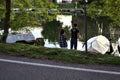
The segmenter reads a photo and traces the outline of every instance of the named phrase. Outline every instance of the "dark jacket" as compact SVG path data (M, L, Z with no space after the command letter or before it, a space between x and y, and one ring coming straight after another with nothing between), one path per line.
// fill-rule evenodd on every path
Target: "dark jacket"
M72 28L71 31L71 38L77 39L78 37L79 30L75 28Z

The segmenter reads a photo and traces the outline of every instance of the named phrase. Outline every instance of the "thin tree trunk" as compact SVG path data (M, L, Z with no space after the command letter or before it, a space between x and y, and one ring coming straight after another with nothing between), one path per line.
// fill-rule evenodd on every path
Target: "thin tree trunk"
M4 29L3 38L2 37L3 42L6 42L6 39L9 32L10 24L10 19L11 7L11 0L5 0L6 4L6 8L5 19Z

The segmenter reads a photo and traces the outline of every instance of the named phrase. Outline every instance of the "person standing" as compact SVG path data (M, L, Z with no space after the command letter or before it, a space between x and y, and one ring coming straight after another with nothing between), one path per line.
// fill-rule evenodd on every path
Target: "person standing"
M109 39L109 43L110 43L109 47L109 51L106 53L111 54L112 54L113 50L114 52L112 44L112 39Z
M77 28L77 24L74 24L72 29L71 30L71 43L70 48L73 49L73 46L76 51L77 49L77 40L79 37L79 30Z
M120 37L118 40L118 51L120 54Z
M60 30L59 39L59 44L61 48L67 48L67 40L66 42L67 38L68 37L66 37L64 29L63 28Z

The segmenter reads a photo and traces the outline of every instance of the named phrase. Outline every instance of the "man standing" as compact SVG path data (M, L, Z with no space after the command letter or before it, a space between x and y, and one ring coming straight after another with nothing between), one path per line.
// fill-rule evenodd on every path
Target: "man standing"
M75 51L77 48L77 40L79 37L79 30L77 28L77 24L74 24L72 29L71 30L71 48L72 50L74 46Z

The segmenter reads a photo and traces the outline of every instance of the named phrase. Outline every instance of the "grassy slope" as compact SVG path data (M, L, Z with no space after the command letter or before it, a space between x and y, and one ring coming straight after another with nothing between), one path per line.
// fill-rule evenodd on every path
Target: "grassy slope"
M42 59L46 59L60 61L68 62L73 63L88 64L105 64L109 65L107 64L114 65L120 65L120 57L116 57L111 55L106 55L108 54L103 55L99 53L89 53L89 51L86 55L85 52L78 51L74 50L63 49L53 48L47 48L39 46L30 45L24 44L18 44L20 43L14 44L6 44L0 43L0 52L2 52L8 55L19 56L23 56L33 58Z

